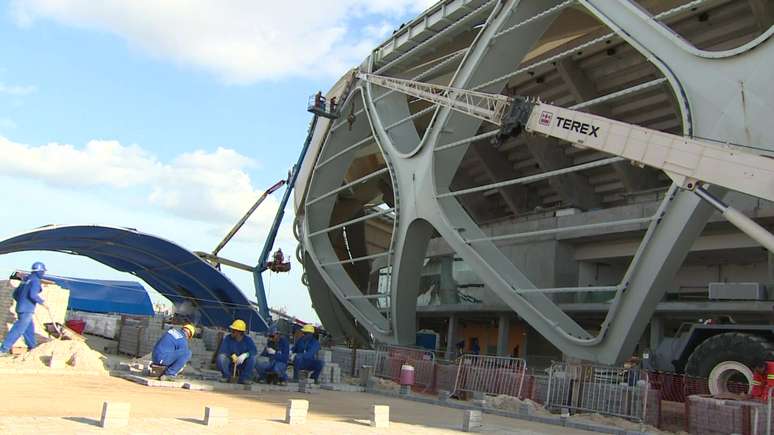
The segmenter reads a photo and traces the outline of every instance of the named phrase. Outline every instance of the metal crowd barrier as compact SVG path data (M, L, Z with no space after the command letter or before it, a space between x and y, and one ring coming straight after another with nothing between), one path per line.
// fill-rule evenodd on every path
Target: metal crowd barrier
M647 414L649 384L647 372L642 370L603 366L556 363L550 367L549 382L545 407L549 409L566 409L578 412L595 412L605 415L621 417L638 422L644 422Z
M459 361L458 370L454 390L455 395L462 392L471 393L479 393L497 395L506 395L520 398L526 375L526 360L518 358L482 355L464 355Z

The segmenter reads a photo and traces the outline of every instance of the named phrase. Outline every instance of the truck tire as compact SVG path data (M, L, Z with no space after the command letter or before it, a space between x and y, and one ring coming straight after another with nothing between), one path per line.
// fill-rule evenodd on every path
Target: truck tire
M717 394L728 392L727 385L729 380L735 380L740 381L745 378L749 386L752 380L752 367L755 361L760 359L767 360L774 360L774 344L760 336L736 332L730 332L712 336L698 345L688 359L685 369L686 374L693 377L708 378L710 393Z

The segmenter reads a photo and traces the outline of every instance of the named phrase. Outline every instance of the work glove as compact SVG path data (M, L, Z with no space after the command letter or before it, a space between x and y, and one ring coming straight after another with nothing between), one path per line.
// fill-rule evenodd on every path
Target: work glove
M234 363L236 363L238 359L238 356L236 354L232 354L230 357L231 361Z
M239 355L236 360L236 364L240 365L249 357L249 353L244 353L240 355Z
M266 350L269 355L274 355L276 352L276 350L272 348L267 348Z

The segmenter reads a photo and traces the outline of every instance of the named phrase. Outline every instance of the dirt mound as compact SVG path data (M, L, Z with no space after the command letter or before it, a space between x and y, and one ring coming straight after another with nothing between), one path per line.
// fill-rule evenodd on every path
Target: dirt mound
M550 412L546 411L541 405L529 399L522 400L513 396L503 395L496 396L486 396L486 406L491 408L513 412L519 412L522 408L523 405L527 406L533 415L550 415Z
M84 342L73 340L60 341L53 340L42 344L22 355L11 358L7 358L0 361L1 367L25 369L38 369L47 367L52 358L63 361L65 368L77 371L100 372L107 372L107 358L99 352L93 350Z

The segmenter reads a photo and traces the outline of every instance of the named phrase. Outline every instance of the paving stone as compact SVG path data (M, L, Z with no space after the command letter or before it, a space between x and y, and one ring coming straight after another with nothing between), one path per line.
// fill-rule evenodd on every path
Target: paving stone
M110 429L126 427L128 424L130 412L130 404L123 402L109 402L107 401L103 403L100 421L100 427Z
M308 411L309 404L308 400L290 399L286 407L285 423L292 425L305 423Z
M213 391L214 387L210 385L205 384L195 383L185 382L182 386L182 388L191 390L196 391Z
M467 410L464 412L463 427L463 432L479 432L482 427L482 412L478 410Z
M389 412L390 408L386 405L373 405L373 413L371 421L371 426L377 428L385 428L389 427Z
M221 407L206 406L204 416L204 425L211 426L224 426L228 424L228 409Z

